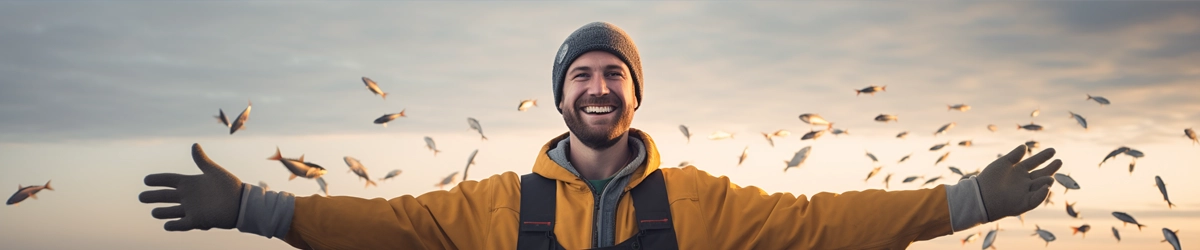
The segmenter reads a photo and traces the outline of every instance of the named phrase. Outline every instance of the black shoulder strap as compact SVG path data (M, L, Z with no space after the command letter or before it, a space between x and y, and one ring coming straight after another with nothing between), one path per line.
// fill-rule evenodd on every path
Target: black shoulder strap
M630 191L634 202L636 216L638 220L639 229L644 230L667 229L672 229L672 220L670 206L664 179L660 170L655 170L649 175L636 187Z
M522 176L520 190L521 194L520 221L517 243L517 249L552 249L558 244L553 236L553 232L556 210L556 181L541 176L535 173L531 173Z

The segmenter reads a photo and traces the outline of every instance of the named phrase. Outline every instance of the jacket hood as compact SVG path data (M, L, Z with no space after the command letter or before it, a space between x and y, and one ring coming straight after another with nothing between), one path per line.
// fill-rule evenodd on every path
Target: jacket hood
M569 137L569 131L564 133L546 142L540 150L533 168L533 172L546 178L564 182L573 185L587 186L582 178L576 175L551 159L548 153L551 149L557 147L558 142ZM627 133L631 137L639 139L644 143L646 156L645 161L630 174L629 184L623 189L627 191L638 184L648 175L659 168L660 164L660 157L654 142L647 133L631 127Z

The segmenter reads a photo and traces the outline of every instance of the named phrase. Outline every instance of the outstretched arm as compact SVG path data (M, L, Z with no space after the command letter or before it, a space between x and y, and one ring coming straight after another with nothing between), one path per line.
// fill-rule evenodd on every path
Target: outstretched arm
M1057 160L1041 170L1028 172L1053 156L1053 149L1049 149L1020 163L1025 150L1023 144L1006 156L992 163L977 177L970 178L953 185L943 185L930 189L897 191L869 190L840 193L819 193L808 199L802 195L798 197L785 193L768 194L757 187L741 187L731 183L727 177L714 177L696 169L696 185L701 211L708 216L708 228L721 228L712 237L718 249L902 249L914 241L931 239L1009 216L1015 216L1036 207L1045 197L1052 180L1049 176L1062 165Z
M493 232L488 232L494 190L503 189L500 185L515 180L515 174L507 173L479 181L465 181L448 191L434 191L418 196L407 195L389 199L378 198L370 199L343 196L329 197L316 196L295 198L294 213L291 219L290 229L282 240L295 247L305 249L486 249L483 239Z

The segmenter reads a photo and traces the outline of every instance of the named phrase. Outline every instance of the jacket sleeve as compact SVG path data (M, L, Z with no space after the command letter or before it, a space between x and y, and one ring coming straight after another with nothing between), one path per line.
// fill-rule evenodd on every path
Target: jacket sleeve
M514 173L507 173L479 181L465 181L446 191L433 191L418 196L406 195L390 199L377 198L371 199L344 196L326 197L319 196L299 197L295 199L294 214L290 228L283 240L294 247L305 249L484 249L483 240L488 234L490 209L497 189L516 180Z
M898 191L869 190L844 192L840 194L823 192L814 195L809 200L803 195L797 197L788 193L769 194L756 187L741 187L733 183L726 177L714 177L703 171L696 170L696 185L700 208L707 217L710 228L722 228L731 230L717 230L708 238L717 240L720 249L904 249L913 241L931 239L952 233L951 222L944 185L929 189Z

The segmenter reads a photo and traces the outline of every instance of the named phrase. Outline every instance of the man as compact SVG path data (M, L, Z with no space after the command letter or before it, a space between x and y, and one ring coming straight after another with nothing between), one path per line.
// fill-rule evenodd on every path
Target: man
M1055 151L1050 148L1023 161L1024 144L991 163L976 177L930 189L899 191L866 190L839 194L819 193L808 199L785 193L766 194L761 188L736 186L725 177L715 177L693 167L660 169L660 158L651 136L629 126L642 100L643 73L637 50L629 36L618 27L598 21L579 28L564 41L554 60L552 83L556 104L570 131L548 141L540 150L531 175L520 176L510 171L478 181L465 181L448 191L434 191L418 196L405 195L390 200L349 197L298 197L244 183L207 158L199 145L193 145L193 157L203 175L155 174L145 177L146 185L176 188L143 192L139 198L143 203L167 202L181 205L152 209L152 216L159 219L182 218L164 223L167 231L220 228L279 238L297 248L314 249L638 249L903 249L915 240L927 240L1031 210L1046 198L1053 174L1063 164L1057 159L1041 170L1029 172L1052 157Z

